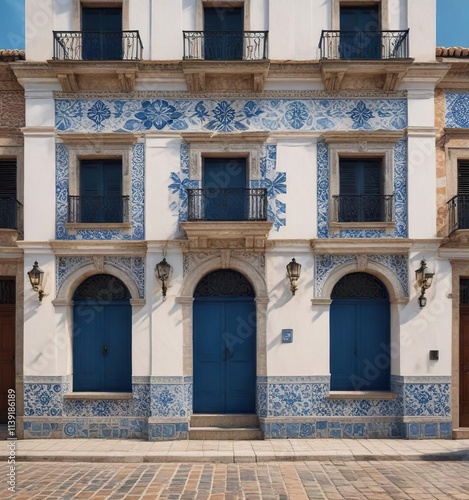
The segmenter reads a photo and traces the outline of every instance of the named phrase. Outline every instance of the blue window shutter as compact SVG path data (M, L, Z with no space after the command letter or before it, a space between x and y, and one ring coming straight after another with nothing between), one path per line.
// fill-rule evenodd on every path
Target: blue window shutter
M458 161L458 195L469 195L469 161Z
M0 161L0 197L9 198L16 198L16 185L17 181L16 174L16 159L4 159Z

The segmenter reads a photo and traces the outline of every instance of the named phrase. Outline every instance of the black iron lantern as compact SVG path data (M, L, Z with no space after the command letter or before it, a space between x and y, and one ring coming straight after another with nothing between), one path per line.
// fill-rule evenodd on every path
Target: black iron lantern
M294 296L297 289L297 282L300 276L301 272L301 264L297 263L294 257L291 262L286 266L287 271L287 275L289 279L290 283L290 290Z
M39 262L35 261L32 269L27 273L32 287L34 291L38 293L39 298L39 302L41 302L44 295L43 288L43 282L44 272L38 267L38 263Z
M425 259L422 259L420 268L416 270L416 281L418 286L421 290L421 294L418 299L420 308L425 307L427 303L427 299L425 295L426 290L430 288L433 281L434 273L425 272L427 268Z
M162 284L162 289L163 299L166 299L167 285L171 278L173 270L172 266L167 262L165 256L162 261L157 264L155 269L156 275Z

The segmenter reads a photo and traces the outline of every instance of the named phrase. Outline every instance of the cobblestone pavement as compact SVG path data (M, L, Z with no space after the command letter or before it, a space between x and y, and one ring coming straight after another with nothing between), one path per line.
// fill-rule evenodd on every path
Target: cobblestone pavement
M469 499L469 462L414 462L380 461L368 462L315 461L311 462L285 462L254 464L155 464L53 463L18 463L16 473L17 485L16 494L10 493L6 489L7 464L0 464L0 469L3 480L0 490L0 499L14 498L18 500L49 499L165 499L208 499L212 500L231 499L265 500L272 499L368 499L372 500L391 499Z

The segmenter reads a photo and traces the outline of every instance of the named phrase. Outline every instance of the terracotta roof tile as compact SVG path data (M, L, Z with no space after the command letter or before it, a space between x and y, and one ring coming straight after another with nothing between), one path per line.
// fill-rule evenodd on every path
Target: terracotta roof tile
M12 49L0 49L0 61L3 62L9 62L19 60L24 60L25 58L25 52L24 50Z
M465 58L469 58L469 48L461 47L436 47L436 57L446 57Z

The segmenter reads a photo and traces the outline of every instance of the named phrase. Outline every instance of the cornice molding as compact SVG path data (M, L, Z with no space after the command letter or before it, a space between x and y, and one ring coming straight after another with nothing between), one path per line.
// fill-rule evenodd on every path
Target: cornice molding
M56 135L67 145L74 146L83 145L84 143L89 144L90 142L98 144L125 145L131 145L137 142L139 135L131 133L121 132L105 133L101 133L60 133Z
M188 143L239 143L244 144L249 143L264 144L269 137L269 132L243 132L234 134L232 133L204 132L196 132L190 133L181 133L182 138Z
M361 238L332 238L330 239L315 239L311 240L311 246L315 254L327 255L328 254L338 255L347 254L408 254L412 247L412 240L406 239L390 239L384 238L380 239L372 238L367 239Z
M94 255L100 254L126 256L140 256L145 254L147 249L147 244L143 241L120 241L116 240L108 241L72 240L54 240L49 243L51 248L57 256L71 256Z

